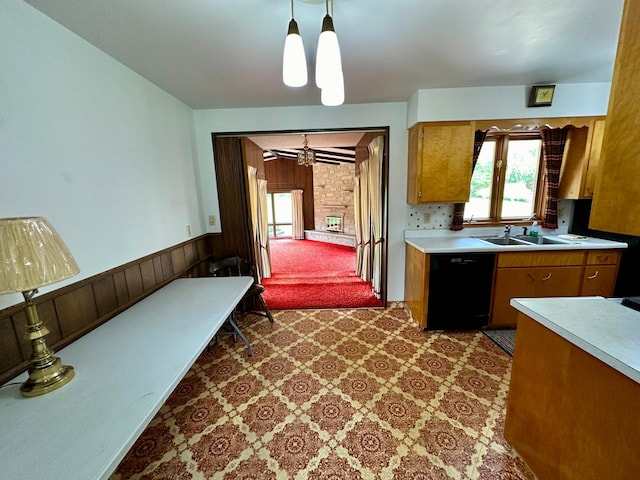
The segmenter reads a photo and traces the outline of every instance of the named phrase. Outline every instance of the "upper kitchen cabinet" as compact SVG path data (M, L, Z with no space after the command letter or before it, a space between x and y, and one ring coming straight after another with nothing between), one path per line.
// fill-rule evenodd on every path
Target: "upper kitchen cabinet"
M604 134L601 163L596 184L589 226L593 229L631 235L640 235L640 180L640 110L637 105L640 94L640 76L638 68L640 64L640 21L640 1L625 1L607 116L607 126Z
M559 198L566 199L579 199L592 198L595 187L595 183L600 161L605 124L605 117L593 117L586 120L586 125L581 127L571 126L568 131L560 176L559 191Z
M470 194L470 184L472 172L472 161L475 125L475 121L461 121L457 122L440 122L418 123L409 129L409 145L407 202L411 204L430 203L450 203L467 202Z

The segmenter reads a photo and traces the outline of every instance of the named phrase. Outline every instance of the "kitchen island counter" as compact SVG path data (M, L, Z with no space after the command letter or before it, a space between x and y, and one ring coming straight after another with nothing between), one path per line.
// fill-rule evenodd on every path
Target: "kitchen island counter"
M505 439L515 448L539 479L576 479L635 478L640 470L640 458L637 454L637 446L640 442L640 360L640 313L616 302L600 297L546 298L514 299L510 303L519 313L505 424Z

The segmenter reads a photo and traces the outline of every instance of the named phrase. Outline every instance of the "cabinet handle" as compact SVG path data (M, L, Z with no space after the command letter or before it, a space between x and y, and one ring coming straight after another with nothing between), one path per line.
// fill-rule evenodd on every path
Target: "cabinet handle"
M607 255L601 255L597 256L598 261L602 263L608 260L609 258L609 256Z
M599 272L598 271L594 271L596 272L591 276L586 277L590 280L595 279L598 275Z
M545 281L550 279L552 275L551 271L550 273L546 274L548 275L543 278L542 277L542 281Z

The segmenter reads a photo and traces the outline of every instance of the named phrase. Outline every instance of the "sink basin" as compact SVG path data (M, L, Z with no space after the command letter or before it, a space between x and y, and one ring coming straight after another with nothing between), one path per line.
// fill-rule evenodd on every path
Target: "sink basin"
M513 237L505 238L507 237L485 237L483 238L479 238L480 240L491 243L497 245L522 245L528 243L524 241Z
M565 244L569 242L567 242L560 240L553 239L545 237L534 237L528 236L520 235L511 237L527 243L534 244Z

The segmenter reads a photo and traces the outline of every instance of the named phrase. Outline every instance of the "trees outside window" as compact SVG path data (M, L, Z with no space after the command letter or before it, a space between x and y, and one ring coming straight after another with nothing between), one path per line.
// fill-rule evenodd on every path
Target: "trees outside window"
M472 176L470 200L465 207L465 221L496 222L515 221L529 219L535 215L541 202L542 190L542 140L538 132L522 134L488 134L483 144Z

